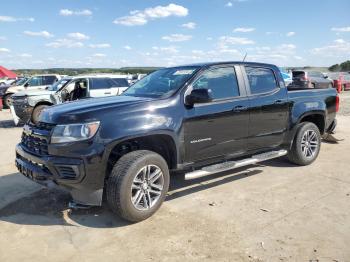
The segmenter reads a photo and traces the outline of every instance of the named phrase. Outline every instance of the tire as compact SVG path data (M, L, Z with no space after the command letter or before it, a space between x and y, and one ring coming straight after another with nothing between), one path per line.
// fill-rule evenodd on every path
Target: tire
M113 168L107 181L106 188L107 203L112 211L125 220L133 222L138 222L146 219L153 215L159 208L163 202L169 187L169 173L168 166L163 157L158 154L151 151L143 150L138 150L126 154L119 159ZM159 178L154 181L154 183L148 182L142 182L144 171L150 175L148 177L150 182L152 179L152 174L156 174L158 171Z
M31 117L31 121L35 124L37 124L39 122L39 118L40 114L42 111L43 110L49 106L47 105L39 105L35 107L32 112Z
M303 166L308 165L315 161L319 153L321 145L321 136L320 132L318 128L315 124L308 122L304 122L298 125L291 149L288 153L288 157L289 161L295 164Z
M3 103L5 108L9 108L11 103L10 103L9 99L11 98L12 94L6 94L3 98Z

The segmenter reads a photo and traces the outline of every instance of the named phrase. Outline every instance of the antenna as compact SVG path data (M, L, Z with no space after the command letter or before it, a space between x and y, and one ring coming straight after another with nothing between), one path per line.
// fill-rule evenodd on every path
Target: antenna
M246 52L243 59L243 63L244 62L247 56L247 54Z

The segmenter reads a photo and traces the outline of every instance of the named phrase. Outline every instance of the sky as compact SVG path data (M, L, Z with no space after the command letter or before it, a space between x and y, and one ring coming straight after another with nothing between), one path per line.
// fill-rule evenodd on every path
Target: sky
M0 65L11 69L28 68L81 67L111 67L116 68L128 66L170 66L201 62L242 60L247 53L246 61L255 61L272 63L281 66L328 66L350 59L350 0L296 0L292 1L274 0L125 0L114 0L12 0L2 1L0 12Z

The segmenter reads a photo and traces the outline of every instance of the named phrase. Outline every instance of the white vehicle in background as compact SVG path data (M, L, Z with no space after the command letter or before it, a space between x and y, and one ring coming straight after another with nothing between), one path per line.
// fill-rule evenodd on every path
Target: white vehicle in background
M59 104L70 101L99 97L114 96L119 95L129 87L128 83L124 75L111 75L102 74L98 75L83 75L63 78L58 82L50 87L46 90L26 91L19 92L11 97L11 113L12 111L14 121L16 125L20 122L26 122L29 120L36 123L41 111L45 108L52 105Z
M30 78L25 82L20 85L17 85L9 87L6 92L4 98L4 100L7 106L9 106L10 98L12 95L18 92L28 90L44 90L49 86L53 84L57 81L61 79L61 76L56 74L48 74L44 75L37 75L33 76Z

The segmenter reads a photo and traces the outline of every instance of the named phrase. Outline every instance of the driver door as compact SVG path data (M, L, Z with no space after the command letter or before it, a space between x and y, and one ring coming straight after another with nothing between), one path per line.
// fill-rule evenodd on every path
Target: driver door
M194 104L194 107L186 109L186 118L184 123L185 157L185 162L194 162L222 156L235 156L246 153L249 118L248 108L249 106L249 101L245 93L243 85L238 84L237 73L235 72L240 72L239 67L229 66L209 69L197 78L192 85L193 89L199 88L201 89L205 88L210 90L213 98L212 102L201 104ZM242 83L242 79L238 82Z

